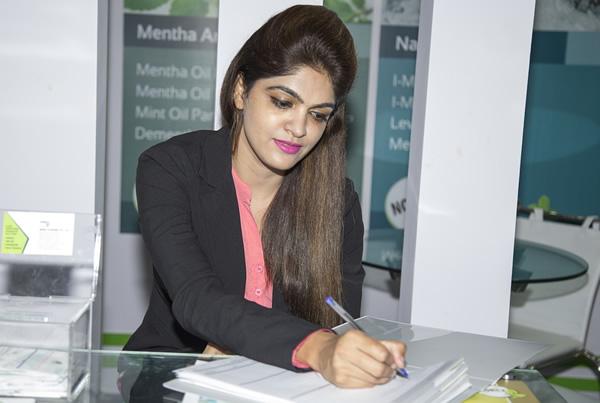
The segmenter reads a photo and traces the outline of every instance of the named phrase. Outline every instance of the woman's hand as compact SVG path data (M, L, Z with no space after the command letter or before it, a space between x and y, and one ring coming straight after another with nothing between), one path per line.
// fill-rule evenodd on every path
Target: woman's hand
M202 353L202 354L213 355L231 355L232 353L216 345L209 343L206 347Z
M397 368L404 368L404 355L406 348L405 343L393 341L379 341L368 336L363 332L355 330L350 330L340 336L327 332L317 332L309 337L296 353L296 359L322 374L328 381L339 387L350 388L363 388L386 383L395 377Z

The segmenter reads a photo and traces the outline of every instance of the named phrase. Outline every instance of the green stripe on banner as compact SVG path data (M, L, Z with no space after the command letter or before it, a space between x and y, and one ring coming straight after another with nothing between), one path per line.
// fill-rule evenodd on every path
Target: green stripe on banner
M576 378L554 377L550 377L546 379L552 384L565 387L572 390L582 391L599 392L600 388L599 383L597 379Z
M105 346L117 346L121 347L125 345L129 339L131 335L129 334L122 334L104 333L102 336L102 344Z

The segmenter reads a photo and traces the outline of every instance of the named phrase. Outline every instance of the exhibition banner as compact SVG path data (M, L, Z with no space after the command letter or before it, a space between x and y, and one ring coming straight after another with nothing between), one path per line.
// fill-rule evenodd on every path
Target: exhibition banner
M401 267L404 220L406 209L406 181L410 148L416 55L418 42L419 1L398 2L375 2L373 14L372 33L376 38L371 49L370 72L371 77L368 95L368 113L372 114L373 118L367 128L365 149L370 150L364 161L363 190L361 203L366 207L363 212L365 228L364 260L370 264L397 268Z
M418 27L383 25L381 29L378 70L372 169L371 205L369 230L391 228L400 229L404 228L404 217L406 198L406 178L408 170L408 158L410 150L410 141L417 41Z
M217 41L217 7L214 1L200 1L192 8L174 7L184 2L173 2L170 9L166 3L152 10L139 10L144 6L143 2L126 1L124 16L122 139L122 162L120 230L125 233L138 233L135 191L135 174L139 155L146 149L175 135L201 129L212 129L214 117L216 49Z
M600 214L600 187L596 185L600 179L600 126L600 15L598 31L534 31L533 37L522 155L519 201L524 206L539 206L563 214L587 216ZM545 206L540 203L541 198L546 200Z
M357 1L345 2L341 0L335 1L325 1L324 5L336 12L345 23L352 35L357 53L358 65L357 75L352 89L348 97L346 108L346 115L348 127L346 150L346 168L347 176L353 181L358 194L362 195L362 187L363 169L365 158L365 151L367 115L367 99L369 88L369 68L371 48L371 35L372 31L371 23L372 4Z

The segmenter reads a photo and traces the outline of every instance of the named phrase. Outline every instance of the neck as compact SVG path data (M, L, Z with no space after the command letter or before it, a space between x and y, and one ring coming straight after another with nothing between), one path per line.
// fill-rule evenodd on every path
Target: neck
M259 170L248 164L244 164L243 160L234 157L232 161L233 167L237 175L251 190L251 210L260 232L262 232L263 217L277 192L283 180L283 176L275 173L267 169Z
M253 198L257 197L262 198L268 197L272 198L279 188L283 180L283 174L276 172L274 172L265 167L258 167L253 164L249 164L242 158L236 155L232 159L232 165L237 175L243 182L249 186L252 192Z

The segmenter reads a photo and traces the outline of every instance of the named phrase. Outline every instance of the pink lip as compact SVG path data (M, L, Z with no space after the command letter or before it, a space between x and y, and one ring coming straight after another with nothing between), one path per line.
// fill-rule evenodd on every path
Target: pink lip
M274 140L277 146L284 152L288 154L294 154L298 152L302 146L299 144L285 141L281 140Z

